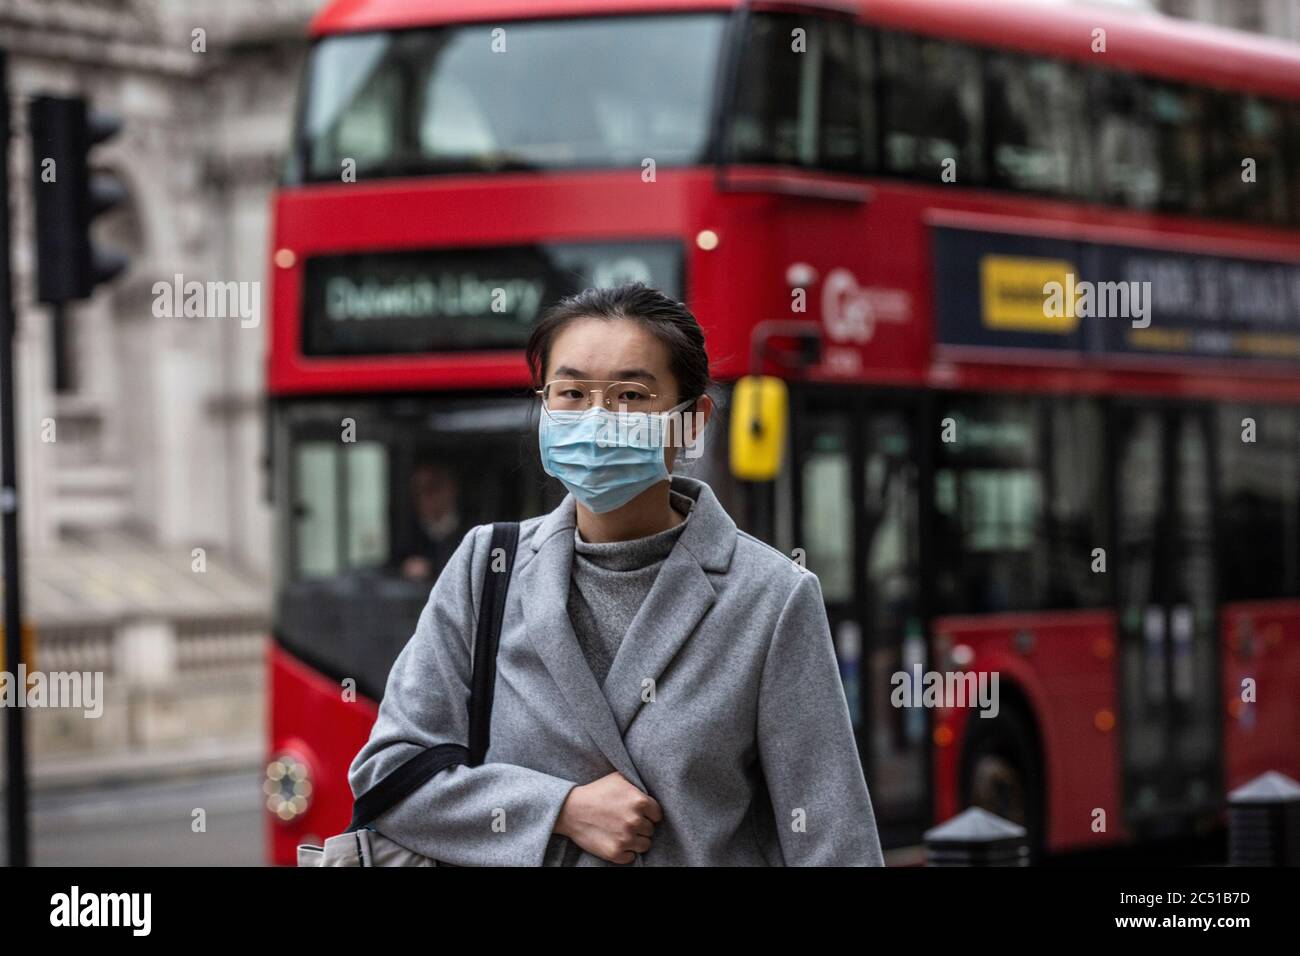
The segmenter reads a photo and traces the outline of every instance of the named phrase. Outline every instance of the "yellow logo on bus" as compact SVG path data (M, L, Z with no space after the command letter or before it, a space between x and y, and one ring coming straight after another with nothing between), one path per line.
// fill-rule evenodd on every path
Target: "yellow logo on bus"
M1047 283L1058 283L1057 289L1065 289L1068 276L1078 273L1074 264L1067 261L1037 258L988 255L981 257L980 267L983 323L987 328L1066 334L1074 331L1078 324L1074 300L1065 296L1064 308L1048 308Z

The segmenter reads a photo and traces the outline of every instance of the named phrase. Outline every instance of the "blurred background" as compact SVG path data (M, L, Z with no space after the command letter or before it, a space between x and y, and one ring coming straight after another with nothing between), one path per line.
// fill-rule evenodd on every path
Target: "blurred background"
M265 283L271 193L283 165L313 2L27 2L0 2L0 47L7 50L14 141L11 151L17 426L25 618L36 634L36 666L44 670L104 671L106 702L100 719L52 708L27 710L34 863L258 863L265 857L259 794L266 742L265 648L269 633L272 536L264 464L266 331L216 319L157 317L153 283L175 276ZM81 95L121 119L121 133L98 148L94 162L125 185L125 198L96 223L96 237L130 259L125 272L70 308L58 382L50 307L36 302L30 143L25 138L28 101L38 94ZM210 812L239 822L238 838L187 843L207 850L177 858L189 826L171 842L157 825L159 815L199 805L183 781L203 779L203 793L226 796ZM206 574L192 572L194 548L207 552ZM56 441L42 440L42 422L57 421ZM194 51L194 29L206 30L205 51Z
M719 331L726 281L688 286L677 250L655 244L712 179L686 184L656 213L625 202L598 170L658 156L665 184L713 141L708 114L727 24L667 24L651 44L676 50L684 65L661 77L630 58L628 86L669 106L625 114L653 124L595 143L581 122L561 117L563 96L585 104L584 84L619 83L600 46L619 54L628 38L592 33L588 69L564 61L567 40L530 47L525 25L505 33L532 62L498 89L453 40L422 34L384 38L387 28L413 28L440 3L346 3L308 29L325 4L312 0L0 0L0 46L8 55L16 432L26 653L36 669L105 673L103 717L60 708L25 711L31 862L38 864L292 864L292 845L341 830L351 798L338 774L365 736L378 689L448 551L471 523L544 511L559 498L531 458L517 357L456 365L465 350L513 347L540 305L581 284L644 277L685 298L705 323L724 373L818 367L832 380L907 361L916 342L900 338L885 361L849 345L810 361L770 359L750 367L751 335ZM864 518L848 504L804 508L793 532L781 489L742 492L723 437L695 471L726 489L756 534L807 550L827 592L850 697L891 670L938 657L934 624L946 598L922 593L915 566L896 571L891 591L855 591L851 580L917 528L890 516L926 478L907 469L912 410L871 417L869 406L814 398L792 430L806 453L800 474L828 502L878 494L882 505ZM79 98L119 119L121 131L94 147L92 166L115 177L123 189L94 225L95 242L126 257L125 269L61 305L39 300L30 103L39 96ZM964 803L917 740L943 740L921 714L902 715L871 748L871 704L853 697L874 793L899 809L890 843L903 863L925 827ZM1300 0L1136 0L1130 3L1039 3L1076 26L1080 10L1103 10L1121 57L1127 16L1158 34L1189 23L1220 27L1226 46L1248 33L1277 50L1300 41ZM855 141L843 140L839 164L781 153L778 96L763 100L741 81L734 148L753 162L809 167L852 179ZM805 284L787 266L829 278L804 250L828 224L818 206L765 246L760 267L778 278L770 318L787 319L785 287ZM396 146L411 118L410 71L440 56L448 65L432 127L414 135L439 147L414 158ZM237 283L257 300L255 317L164 314L191 281ZM527 191L477 196L474 175L595 169L578 192L532 199ZM1030 821L1038 772L1016 764L1016 735L988 744L991 789L1011 781L1001 809ZM1250 206L1216 238L1296 243L1286 198L1277 209ZM470 101L481 92L512 115L518 143L541 127L532 152L490 152ZM463 190L429 201L365 191L396 177L472 173ZM1077 178L1044 175L1030 190L1054 206L979 211L1067 220ZM865 340L917 317L923 298L899 305L886 292L870 302ZM479 339L420 332L421 295L475 324ZM864 626L898 634L871 677L856 670ZM783 190L763 181L721 242L765 228L764 190ZM1146 202L1136 190L1104 201L1153 217L1179 201L1168 189ZM896 115L965 115L959 101L897 101ZM342 717L321 704L349 676L363 699ZM960 143L919 144L918 135L887 150L940 160ZM543 244L510 237L510 222L549 217ZM279 315L300 310L293 276L310 312L338 319L301 330ZM836 454L837 443L886 450L849 469ZM836 544L845 526L877 548L857 558ZM952 594L1007 587L957 571ZM1023 420L995 413L989 426L1014 445ZM918 263L890 261L900 286L926 281ZM1012 490L1007 512L974 534L995 535L1027 498ZM999 187L1039 174L1009 158ZM912 30L895 4L885 4L883 29ZM922 55L913 70L958 71L959 64ZM990 44L996 24L970 27L964 42ZM641 215L654 225L641 242L622 224ZM359 205L335 203L326 180L340 181ZM471 253L485 243L505 250L489 266ZM719 239L686 230L697 257ZM1086 411L1051 427L1087 432ZM443 259L410 260L426 238ZM826 86L825 111L853 112ZM339 444L340 423L354 419L356 443ZM530 98L527 75L557 99ZM194 809L205 811L207 836L193 833ZM448 353L422 366L410 357L434 349ZM504 316L485 303L504 288ZM401 285L414 275L434 278L432 287ZM472 237L458 259L455 230ZM1065 122L1042 135L1074 136ZM835 156L834 133L816 147Z

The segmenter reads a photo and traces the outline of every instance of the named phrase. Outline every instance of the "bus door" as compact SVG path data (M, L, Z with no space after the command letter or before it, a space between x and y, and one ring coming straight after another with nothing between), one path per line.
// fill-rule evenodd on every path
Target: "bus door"
M840 664L846 696L883 841L890 847L916 842L929 817L927 748L929 715L921 708L896 708L890 705L891 677L901 671L911 675L914 662L925 669L925 631L920 602L918 425L916 406L908 400L837 390L792 393L791 548L819 577Z
M1124 809L1127 824L1137 832L1154 835L1183 828L1187 817L1215 811L1222 797L1216 641L1216 615L1212 493L1212 448L1209 410L1203 406L1159 403L1125 403L1114 408L1116 535L1118 553L1114 564L1120 649L1119 689Z

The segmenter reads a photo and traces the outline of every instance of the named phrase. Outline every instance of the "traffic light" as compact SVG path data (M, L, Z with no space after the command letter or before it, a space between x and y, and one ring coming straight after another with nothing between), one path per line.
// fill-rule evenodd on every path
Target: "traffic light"
M118 134L122 123L114 116L89 109L85 98L43 95L33 98L29 105L29 129L32 149L37 249L37 300L55 304L87 298L96 286L119 275L129 262L120 252L96 248L89 235L92 220L124 202L127 190L115 176L91 171L90 149Z

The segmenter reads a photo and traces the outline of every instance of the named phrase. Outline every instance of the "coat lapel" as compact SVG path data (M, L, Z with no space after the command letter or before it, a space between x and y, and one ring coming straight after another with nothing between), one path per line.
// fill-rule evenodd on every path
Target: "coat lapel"
M528 565L521 570L519 583L527 633L543 663L582 722L590 738L616 769L641 789L645 789L635 766L623 743L622 737L609 705L581 650L567 613L567 601L573 552L571 523L567 534L562 527L555 529L554 512L539 527L537 535L549 533ZM571 518L574 505L570 497L556 510L563 511L567 505Z
M590 738L618 771L642 789L646 789L622 739L643 704L647 680L656 683L717 598L706 571L726 571L735 547L737 528L706 484L696 479L673 475L671 486L697 502L678 542L669 555L621 643L602 687L590 669L566 613L572 563L576 505L570 494L538 526L532 538L533 559L520 570L519 588L528 636L551 675L580 718Z
M616 653L603 686L603 692L611 707L621 735L625 733L647 698L647 688L656 688L661 675L716 599L716 592L695 557L686 548L674 547L657 575L649 593L635 616Z

